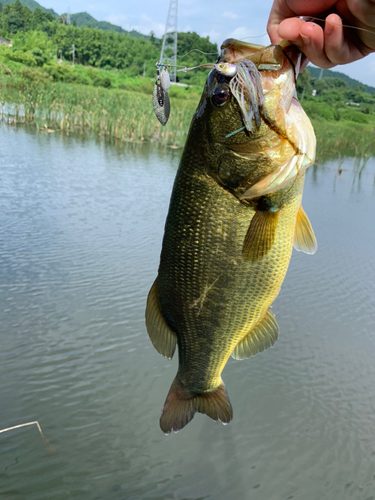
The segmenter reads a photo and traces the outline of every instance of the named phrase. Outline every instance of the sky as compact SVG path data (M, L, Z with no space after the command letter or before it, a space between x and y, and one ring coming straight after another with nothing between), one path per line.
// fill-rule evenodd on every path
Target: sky
M218 0L178 0L178 31L195 31L201 36L209 36L211 42L215 42L220 46L221 42L230 37L241 39L251 42L266 45L270 42L266 32L266 25L270 9L272 4L272 0L249 0L245 1L235 0L230 1ZM158 38L164 34L170 0L146 0L130 1L108 0L99 2L82 0L39 0L40 4L47 8L53 8L59 15L69 9L71 13L86 11L99 21L107 21L120 26L127 30L133 29L148 35L152 30ZM338 66L332 69L346 74L368 85L375 86L375 53L350 65Z

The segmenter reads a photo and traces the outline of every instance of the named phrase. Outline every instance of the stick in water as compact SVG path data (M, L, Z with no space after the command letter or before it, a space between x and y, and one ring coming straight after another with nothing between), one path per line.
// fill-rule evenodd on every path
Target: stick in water
M48 441L44 436L42 430L38 421L33 421L35 422L31 422L18 425L4 429L0 430L0 434L9 431L32 425L36 425L43 440L43 441L47 448L50 453L55 453L55 451L50 445Z

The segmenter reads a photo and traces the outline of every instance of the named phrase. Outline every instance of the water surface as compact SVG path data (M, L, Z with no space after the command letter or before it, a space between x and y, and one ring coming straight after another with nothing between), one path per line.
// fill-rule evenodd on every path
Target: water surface
M375 195L374 184L375 162L370 159L360 177L354 159L345 159L338 177L339 160L308 170L303 204L316 233L320 250L312 257L294 251L288 274L274 308L282 334L274 348L242 362L230 360L223 375L234 409L234 420L226 427L199 413L182 432L165 437L157 425L160 410L176 371L176 360L166 361L152 347L143 324L146 295L157 271L165 217L180 152L149 147L115 147L103 142L0 126L1 145L0 162L0 429L37 419L56 453L49 454L35 427L0 434L0 500L126 499L315 500L375 500Z

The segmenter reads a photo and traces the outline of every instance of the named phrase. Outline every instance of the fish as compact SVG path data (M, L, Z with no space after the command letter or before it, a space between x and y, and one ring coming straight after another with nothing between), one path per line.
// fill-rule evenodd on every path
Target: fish
M315 235L301 203L306 169L314 162L316 143L313 127L297 99L295 83L301 56L296 47L283 43L265 47L228 38L222 45L217 65L209 73L200 102L193 117L175 180L166 221L158 272L147 298L146 327L153 346L162 355L171 360L178 346L178 370L165 401L160 419L161 430L166 434L179 431L189 423L197 412L226 424L233 419L233 409L221 375L230 356L239 360L250 357L274 345L279 335L279 328L271 306L279 292L287 271L293 248L311 254L315 253L317 246Z

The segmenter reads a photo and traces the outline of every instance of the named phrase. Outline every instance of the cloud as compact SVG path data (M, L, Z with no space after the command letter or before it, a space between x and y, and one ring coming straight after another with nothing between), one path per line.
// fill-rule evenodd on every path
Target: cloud
M123 27L124 29L128 29L129 27L129 21L127 17L128 16L122 15L111 14L105 18L105 20L115 25Z
M220 16L222 17L232 19L236 19L240 17L236 14L232 12L226 11Z
M142 14L138 24L132 25L132 29L134 29L139 32L144 34L148 34L152 31L154 32L155 36L160 38L164 35L165 29L165 24L159 23L153 20L152 18Z
M185 27L180 29L179 27L178 30L178 31L185 32L185 33L188 32L192 32L194 31L192 27L190 25L186 25Z
M221 42L221 33L213 29L209 31L211 32L205 32L201 34L202 37L206 37L208 36L210 41L213 43L218 43L220 37L220 44Z
M244 40L248 42L263 45L269 45L269 39L267 34L263 34L259 37L259 32L255 32L254 30L249 29L246 27L238 27L230 34L229 38L234 38L240 40Z

